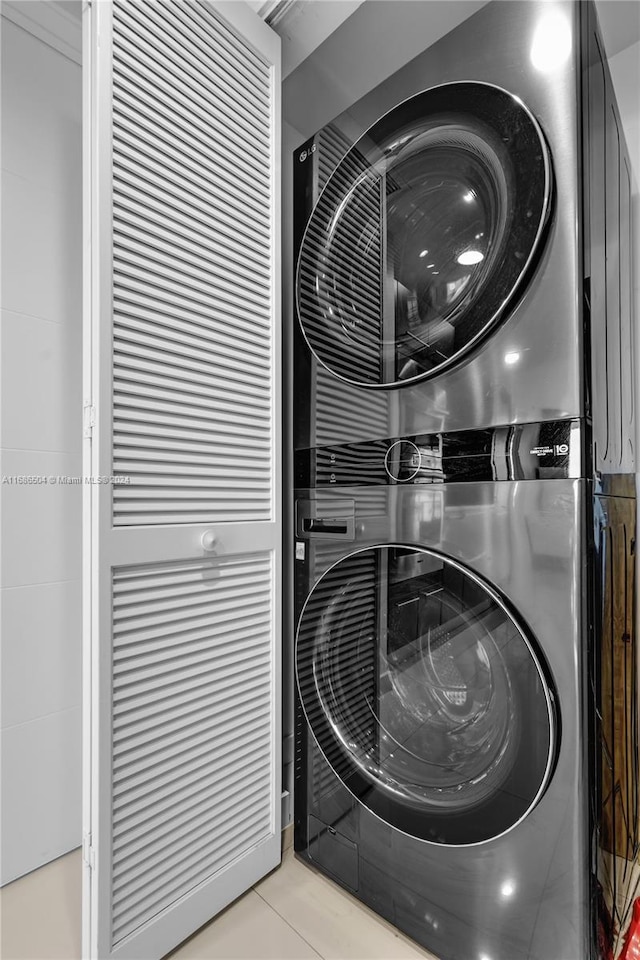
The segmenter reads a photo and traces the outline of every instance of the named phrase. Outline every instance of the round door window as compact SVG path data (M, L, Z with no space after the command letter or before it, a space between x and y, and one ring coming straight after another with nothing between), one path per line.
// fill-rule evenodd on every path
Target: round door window
M423 549L387 546L362 550L337 563L316 583L300 618L296 647L296 673L300 698L312 733L329 764L355 797L387 823L418 839L450 845L474 844L503 834L525 817L542 795L551 773L556 744L556 726L552 698L543 670L530 641L494 590L455 562Z
M393 387L434 375L458 361L502 319L531 266L550 211L551 161L540 127L521 101L500 88L481 83L457 83L437 87L410 98L382 118L348 152L326 184L306 228L298 260L296 290L298 313L306 340L320 362L340 378L363 387Z

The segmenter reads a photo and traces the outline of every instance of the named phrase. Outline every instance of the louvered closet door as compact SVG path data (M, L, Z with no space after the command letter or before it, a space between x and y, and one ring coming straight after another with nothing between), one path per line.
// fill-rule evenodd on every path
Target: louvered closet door
M85 12L86 274L86 476L115 481L86 483L85 727L86 731L84 957L160 958L280 862L280 653L281 525L278 242L279 39L245 4L182 0L117 0L88 4Z

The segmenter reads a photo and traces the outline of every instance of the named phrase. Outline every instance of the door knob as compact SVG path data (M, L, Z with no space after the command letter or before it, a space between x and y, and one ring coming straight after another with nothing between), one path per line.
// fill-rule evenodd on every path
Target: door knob
M216 546L217 538L216 534L212 531L205 531L201 537L201 543L203 548L208 551L212 550Z

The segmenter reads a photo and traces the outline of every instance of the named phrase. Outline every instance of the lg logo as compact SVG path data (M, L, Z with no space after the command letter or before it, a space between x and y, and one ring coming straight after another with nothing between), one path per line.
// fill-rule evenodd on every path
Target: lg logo
M316 152L316 145L317 144L313 143L308 150L304 150L300 153L299 158L299 162L303 162L311 155Z

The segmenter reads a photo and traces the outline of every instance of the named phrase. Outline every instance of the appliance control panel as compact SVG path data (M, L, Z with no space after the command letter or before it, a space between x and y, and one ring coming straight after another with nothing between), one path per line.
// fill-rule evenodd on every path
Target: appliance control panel
M422 484L457 482L578 478L584 475L580 420L576 419L520 424L468 431L389 438L297 450L295 465L295 482L298 489L331 485Z

